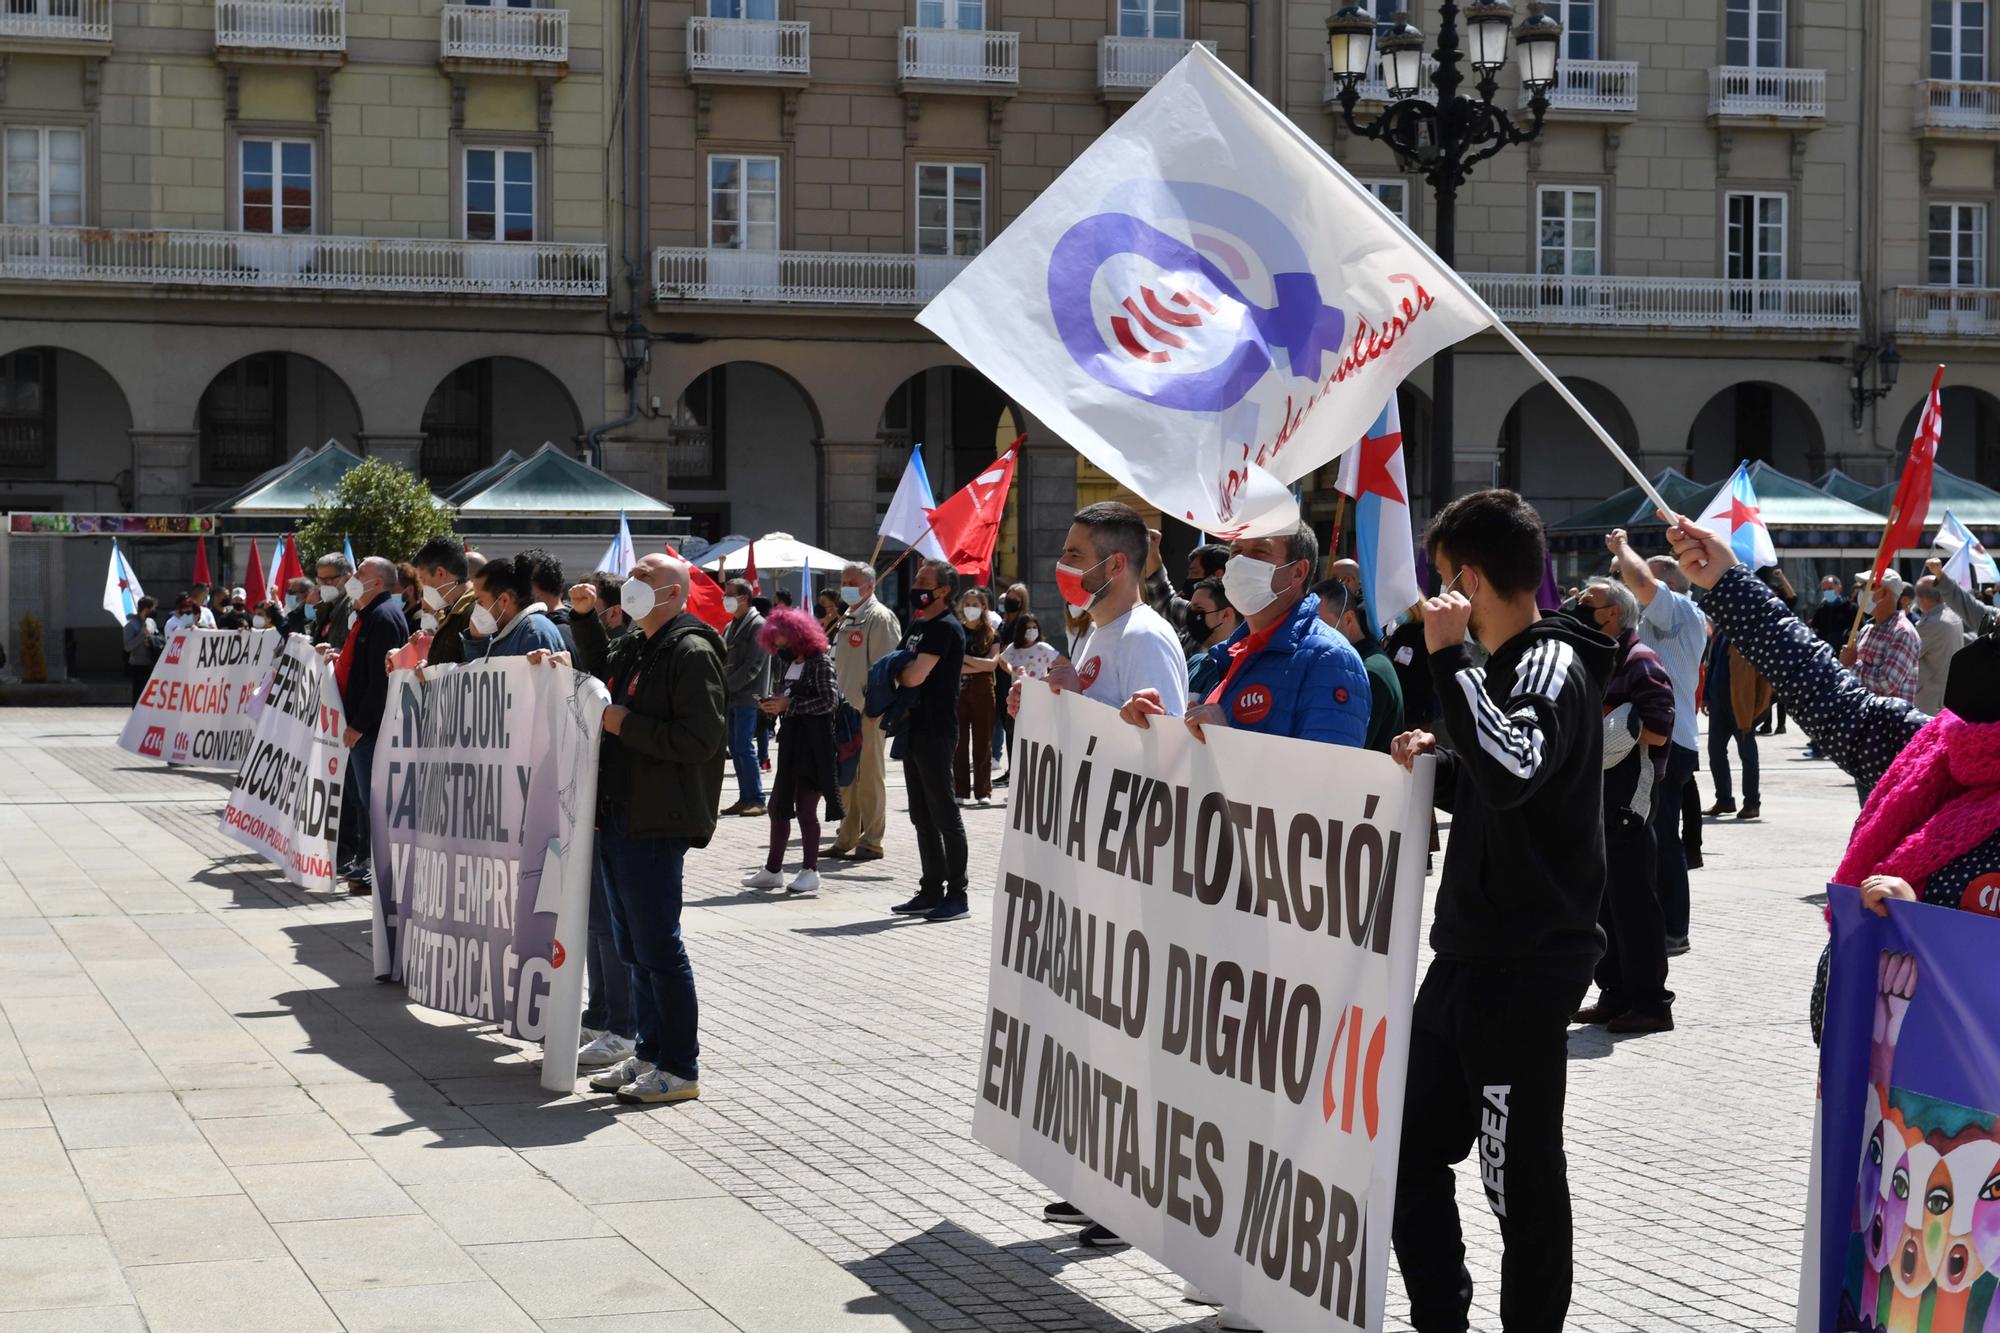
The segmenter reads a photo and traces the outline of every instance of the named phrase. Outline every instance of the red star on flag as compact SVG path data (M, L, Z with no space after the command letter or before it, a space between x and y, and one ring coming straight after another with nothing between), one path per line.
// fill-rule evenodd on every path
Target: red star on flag
M1730 525L1732 530L1747 525L1756 526L1760 521L1760 507L1749 504L1739 498L1732 496L1730 512Z
M1359 447L1356 499L1373 492L1396 504L1406 503L1405 497L1397 486L1387 464L1402 449L1403 435L1399 430L1377 437L1363 435Z

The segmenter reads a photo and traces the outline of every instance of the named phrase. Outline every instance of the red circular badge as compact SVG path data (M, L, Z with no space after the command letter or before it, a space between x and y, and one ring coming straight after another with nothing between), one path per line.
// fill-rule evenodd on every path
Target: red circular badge
M2000 916L2000 874L1987 874L1975 878L1967 887L1963 894L1959 905L1962 910L1977 912L1991 916Z
M561 942L557 940L552 942L551 961L553 967L559 969L564 963L566 959L566 952Z
M855 648L859 648L863 646L864 638L863 632L858 631L850 633L848 641L850 647Z
M1101 668L1101 657L1094 656L1086 662L1078 673L1080 684L1086 690L1092 685L1099 675Z
M1349 698L1349 693L1345 687L1336 687L1334 694L1335 703L1343 704L1347 703Z
M1231 711L1237 722L1245 724L1256 724L1268 717L1274 704L1269 686L1259 683L1252 683L1239 691L1231 705Z

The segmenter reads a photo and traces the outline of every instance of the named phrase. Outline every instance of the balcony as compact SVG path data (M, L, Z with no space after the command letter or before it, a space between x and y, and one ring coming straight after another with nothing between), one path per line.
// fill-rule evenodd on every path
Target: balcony
M113 284L318 293L540 297L603 297L606 293L606 249L604 245L316 236L274 236L212 231L90 228L0 224L0 282Z
M1894 326L1897 333L1915 338L1954 339L2000 339L2000 289L1955 287L1904 286L1894 290Z
M2000 139L2000 83L1938 80L1922 80L1916 86L1915 125L1920 138Z
M1638 65L1630 61L1564 59L1557 64L1556 83L1548 95L1551 112L1561 112L1564 119L1629 119L1637 115ZM1519 107L1526 108L1531 100L1524 88L1519 99Z
M1356 91L1359 103L1385 105L1392 101L1379 59L1370 76L1358 82ZM1426 56L1423 75L1424 83L1415 96L1435 104L1437 97L1437 90L1430 80L1437 67L1436 59ZM1340 85L1330 72L1326 76L1323 91L1323 103L1327 108L1339 106Z
M1711 92L1708 117L1712 120L1798 124L1824 121L1826 110L1826 70L1718 66L1710 69Z
M1196 43L1190 39L1105 36L1098 43L1098 85L1101 94L1108 98L1132 99L1144 94L1181 60ZM1213 52L1217 48L1212 40L1198 43Z
M569 11L561 9L531 9L449 4L441 11L440 64L450 73L495 73L514 72L547 77L566 74L569 57Z
M1848 281L1641 277L1570 277L1530 274L1466 273L1467 280L1503 320L1511 324L1666 331L1826 332L1859 330L1860 284Z
M112 41L112 0L8 0L0 9L0 50L103 53Z
M970 262L966 257L805 251L752 251L667 246L654 252L655 301L856 306L909 306L926 304Z
M215 0L215 47L224 60L267 63L338 64L344 62L346 49L346 0Z
M900 36L900 79L906 89L914 85L944 89L961 88L976 92L999 90L1011 92L1019 83L1019 32L903 27Z
M691 81L802 84L810 78L810 22L748 19L727 19L696 16L688 19L687 38L688 75Z

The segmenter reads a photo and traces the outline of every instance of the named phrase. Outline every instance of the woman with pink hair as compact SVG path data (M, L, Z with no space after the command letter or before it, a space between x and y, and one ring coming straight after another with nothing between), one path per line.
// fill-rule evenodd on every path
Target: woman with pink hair
M790 894L810 893L819 888L820 800L826 803L826 818L837 822L844 814L840 800L832 722L841 700L826 633L810 612L778 605L767 615L758 635L759 646L776 658L781 655L791 660L773 695L759 702L763 712L782 719L777 770L769 797L770 843L765 867L745 877L744 886L758 889L785 887ZM803 859L802 871L786 886L781 869L794 815L800 827Z

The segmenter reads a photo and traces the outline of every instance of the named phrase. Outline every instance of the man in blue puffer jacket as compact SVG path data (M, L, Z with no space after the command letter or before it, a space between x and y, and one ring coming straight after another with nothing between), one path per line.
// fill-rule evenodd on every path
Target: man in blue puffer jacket
M1210 725L1356 747L1364 746L1372 694L1365 667L1351 642L1318 619L1318 598L1308 592L1320 563L1317 539L1303 522L1291 534L1235 540L1223 577L1228 603L1242 614L1245 622L1229 638L1209 650L1211 666L1220 668L1221 682L1202 700L1189 699L1184 721L1197 737ZM1165 711L1142 689L1121 710L1126 720L1144 726L1143 718Z

